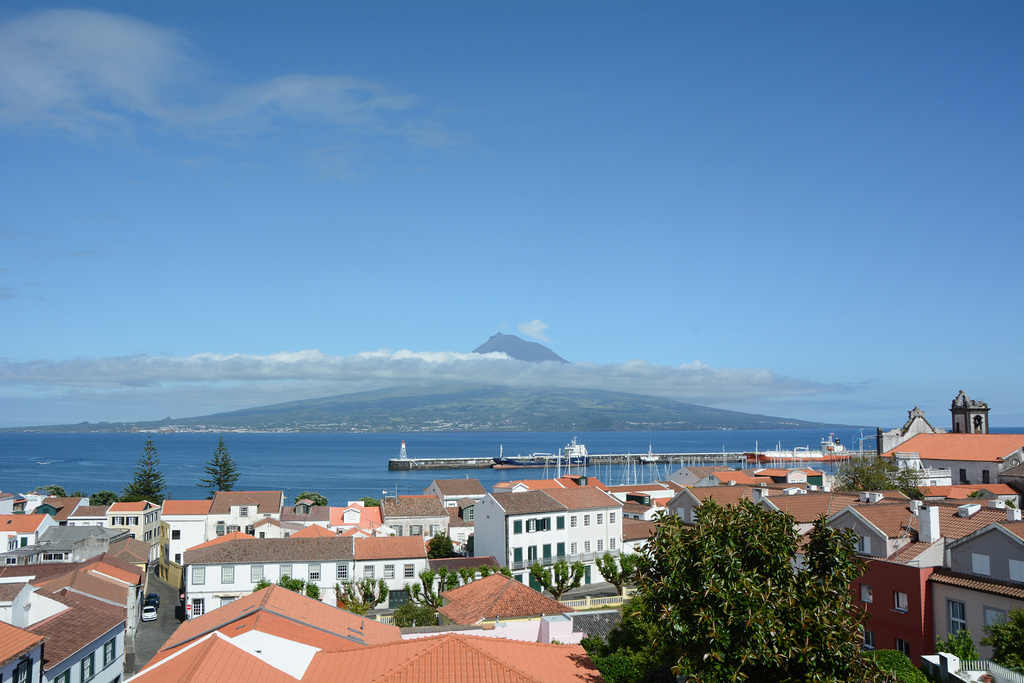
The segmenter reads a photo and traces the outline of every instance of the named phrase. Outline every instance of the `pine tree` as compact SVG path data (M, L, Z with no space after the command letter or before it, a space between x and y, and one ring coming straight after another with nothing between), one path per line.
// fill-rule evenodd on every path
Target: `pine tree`
M205 489L208 493L207 499L212 499L218 491L232 491L240 475L234 461L230 456L221 436L212 458L206 466L205 471L209 478L200 480L199 487Z
M159 505L171 495L166 486L162 473L157 469L159 465L159 457L151 436L147 440L141 457L133 474L133 482L123 489L122 501L132 502L145 500Z

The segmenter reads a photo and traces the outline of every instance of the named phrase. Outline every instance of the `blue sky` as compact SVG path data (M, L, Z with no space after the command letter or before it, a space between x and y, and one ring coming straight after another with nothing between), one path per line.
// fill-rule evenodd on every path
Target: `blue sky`
M636 391L724 408L852 424L899 425L915 403L943 427L958 389L990 404L993 426L1024 426L1021 257L1024 184L1024 5L1018 2L207 2L58 4L14 0L0 5L0 426L180 417L386 386L463 379ZM497 331L544 343L575 365L551 367L466 355Z

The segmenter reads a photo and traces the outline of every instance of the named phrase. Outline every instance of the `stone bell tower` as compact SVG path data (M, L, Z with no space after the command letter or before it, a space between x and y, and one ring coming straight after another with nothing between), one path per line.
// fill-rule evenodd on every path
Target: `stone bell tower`
M961 390L952 403L950 410L952 414L952 433L985 434L989 434L989 408L985 402L972 400Z

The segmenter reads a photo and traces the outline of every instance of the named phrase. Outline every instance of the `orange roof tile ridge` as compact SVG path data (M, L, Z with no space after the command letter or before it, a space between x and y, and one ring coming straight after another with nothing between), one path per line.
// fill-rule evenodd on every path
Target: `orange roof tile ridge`
M477 646L475 640L481 636L469 636L465 634L452 633L444 635L447 639L454 640L456 644L462 647L473 651L499 666L512 671L521 676L524 681L533 681L537 683L543 683L542 679L536 677L522 670L511 661L503 659L492 653ZM527 646L534 644L533 643L522 643ZM517 646L520 641L516 641Z

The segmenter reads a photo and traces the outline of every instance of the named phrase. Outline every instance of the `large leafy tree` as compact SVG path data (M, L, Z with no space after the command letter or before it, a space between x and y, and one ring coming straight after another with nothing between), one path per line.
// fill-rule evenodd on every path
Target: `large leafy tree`
M562 560L553 565L550 569L536 562L530 567L530 574L539 584L557 600L567 592L580 586L586 574L586 567L584 563L577 561L571 565Z
M1011 609L1006 618L985 627L986 636L981 640L981 645L993 647L992 659L1005 667L1024 673L1024 649L1020 646L1024 641L1024 609Z
M817 521L804 548L803 568L796 570L800 541L791 516L769 511L748 501L724 508L709 500L698 509L696 528L685 527L677 516L665 515L639 559L636 598L626 605L622 624L606 641L586 640L586 647L609 683L620 681L670 681L681 675L693 683L716 681L869 681L883 678L876 664L861 653L861 626L867 614L853 605L849 585L864 569L855 553L852 531L829 528L823 518Z
M294 502L297 503L301 500L308 499L312 501L314 506L328 506L328 499L318 492L310 492L306 491L299 494L295 497Z
M428 559L442 559L456 557L452 540L446 532L435 536L427 543L428 555Z
M388 598L389 592L387 585L383 579L379 579L375 582L371 579L365 578L358 581L335 584L336 595L339 601L343 603L346 609L354 613L364 615Z
M420 584L405 584L404 588L409 594L412 601L418 605L430 607L436 611L442 604L441 593L459 586L460 573L451 571L446 567L442 566L435 570L428 569L419 574Z
M232 491L240 476L236 464L230 455L224 443L223 436L220 436L219 442L210 461L206 464L205 471L208 478L200 479L199 487L207 491L207 499L212 499L215 494L220 491Z
M115 492L107 490L100 490L93 494L89 498L89 506L108 506L117 501L118 497Z
M123 489L122 501L135 502L145 500L160 505L164 499L170 497L170 492L165 483L163 475L159 470L159 457L151 436L149 436L145 444L142 455L133 474L133 481Z
M841 465L836 474L836 489L843 491L864 491L899 490L910 498L921 499L923 495L919 488L921 477L921 471L898 466L893 458L882 458L874 454L850 459Z

